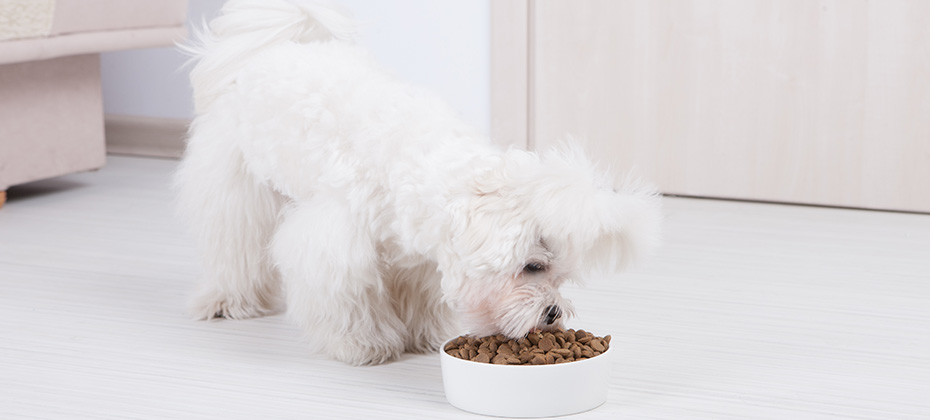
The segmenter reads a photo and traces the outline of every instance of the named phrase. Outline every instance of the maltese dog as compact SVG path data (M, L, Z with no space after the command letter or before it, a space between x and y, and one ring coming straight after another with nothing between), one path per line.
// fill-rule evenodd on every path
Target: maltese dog
M286 307L287 316L300 327L315 350L350 364L378 364L404 353L431 351L461 331L521 337L531 330L557 328L572 311L571 303L559 294L560 285L578 280L595 268L610 272L623 267L654 245L659 221L659 198L651 189L617 181L595 167L576 146L564 145L541 154L515 149L503 150L466 124L436 96L401 83L384 72L363 49L353 43L353 22L330 7L279 0L230 0L195 43L186 47L196 63L191 73L196 113L185 153L176 176L180 214L191 225L202 255L205 280L192 306L198 319L260 317Z

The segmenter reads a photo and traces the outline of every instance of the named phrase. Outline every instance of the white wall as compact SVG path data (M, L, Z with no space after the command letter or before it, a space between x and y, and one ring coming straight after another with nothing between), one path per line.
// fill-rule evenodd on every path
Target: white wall
M188 119L193 117L192 94L187 77L187 69L181 69L187 58L176 49L168 47L102 53L101 59L102 86L105 112L109 114ZM200 26L201 20L215 15L224 1L220 0L188 0L188 31Z
M490 120L489 80L490 64L490 0L344 0L339 2L359 20L361 36L360 43L368 47L387 69L400 79L432 89L447 100L466 120L485 133L489 132ZM108 53L102 54L102 73L105 112L111 114L187 119L194 115L186 69L181 68L186 58L173 47ZM216 14L224 0L189 0L189 29Z

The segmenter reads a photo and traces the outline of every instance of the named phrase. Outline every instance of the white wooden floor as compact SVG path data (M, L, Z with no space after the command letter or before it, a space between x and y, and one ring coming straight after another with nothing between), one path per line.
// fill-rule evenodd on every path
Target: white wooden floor
M581 316L569 325L612 335L617 354L607 404L576 418L595 419L930 419L930 216L688 199L668 199L666 244L650 264L628 275L591 281L586 289L569 289ZM194 322L183 314L185 299L199 270L190 239L172 217L169 178L174 161L111 156L105 169L14 188L0 214L0 419L301 419L476 418L445 403L437 355L407 355L395 363L356 369L306 353L295 330L279 316L246 321Z

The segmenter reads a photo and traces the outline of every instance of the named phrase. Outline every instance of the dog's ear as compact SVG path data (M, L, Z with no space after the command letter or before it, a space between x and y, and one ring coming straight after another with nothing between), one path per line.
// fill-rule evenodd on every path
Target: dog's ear
M590 270L611 272L626 268L640 261L652 251L658 243L660 236L660 225L661 213L659 196L652 189L639 187L616 190L599 191L594 201L598 207L596 218L590 222L598 224L597 233L589 243L583 262Z
M549 209L539 211L552 223L560 223L564 235L573 236L579 249L583 252L582 262L589 271L616 271L627 267L639 261L657 245L660 234L661 209L659 196L653 187L643 184L631 175L624 181L616 180L590 162L581 148L573 143L565 142L542 156L543 167L550 175Z

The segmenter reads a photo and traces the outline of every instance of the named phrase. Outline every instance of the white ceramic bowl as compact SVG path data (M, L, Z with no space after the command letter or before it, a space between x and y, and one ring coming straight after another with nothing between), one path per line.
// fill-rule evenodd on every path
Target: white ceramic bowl
M605 353L589 359L552 365L498 365L475 362L456 358L440 350L442 376L446 397L450 404L465 411L491 416L508 417L545 417L567 415L590 410L599 406L606 401L611 358L614 347L609 347Z

